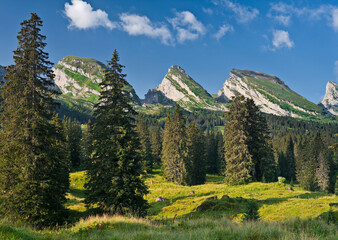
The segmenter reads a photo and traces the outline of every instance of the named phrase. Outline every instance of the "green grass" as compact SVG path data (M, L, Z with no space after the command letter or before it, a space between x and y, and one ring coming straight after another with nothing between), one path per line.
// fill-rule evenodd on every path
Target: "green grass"
M0 221L0 239L30 239L34 240L49 239L124 239L128 240L135 239L173 239L177 240L190 239L295 239L337 239L337 225L325 222L326 217L329 210L329 203L338 201L338 197L334 195L304 191L296 185L293 191L287 190L287 186L276 183L252 183L241 186L228 186L223 183L223 176L207 175L207 184L195 186L179 186L167 181L163 178L159 169L155 169L153 175L145 179L150 191L147 198L151 206L147 219L140 219L131 217L111 216L91 216L91 212L87 210L84 204L85 194L84 190L85 176L85 171L71 173L70 178L71 182L67 205L70 210L73 224L54 229L36 231L30 227L18 226L9 223L5 220ZM257 222L242 222L242 214L244 206L249 199L256 199L259 205L259 213L262 219ZM160 196L167 198L168 202L155 203L155 199ZM217 195L218 200L208 200L206 198ZM202 205L207 206L205 210L198 211L197 208ZM333 209L337 217L338 209ZM189 194L191 190L195 191L194 195ZM229 196L222 198L223 194Z

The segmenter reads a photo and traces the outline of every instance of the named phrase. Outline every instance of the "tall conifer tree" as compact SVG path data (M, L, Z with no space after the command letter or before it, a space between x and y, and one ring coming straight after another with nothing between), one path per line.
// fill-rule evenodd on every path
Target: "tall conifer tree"
M190 178L190 184L188 185L193 185L202 184L205 182L206 178L206 169L205 156L204 137L203 135L198 128L196 124L192 122L187 129L187 156L191 170L188 174Z
M141 155L143 159L143 168L147 173L151 173L152 172L154 159L153 158L151 146L151 142L148 125L143 115L140 114L138 118L136 129L139 136L141 147Z
M41 35L42 20L33 12L29 20L24 20L21 24L21 29L17 37L19 44L18 48L14 51L14 64L6 68L7 73L5 77L6 82L2 88L2 98L0 118L1 125L0 138L0 195L2 211L9 219L25 221L37 227L50 226L62 222L66 214L63 204L66 200L65 196L69 186L68 177L69 172L68 165L65 159L63 131L57 115L52 121L53 111L57 105L52 98L58 94L53 79L52 64L48 59L48 53L44 52L46 36Z
M159 166L161 162L162 143L162 130L159 124L157 123L156 125L151 127L151 143L152 153L155 161Z
M176 105L176 109L172 118L168 115L167 120L165 124L165 128L163 140L162 159L165 177L170 180L177 184L186 185L191 185L189 174L191 167L187 158L186 153L186 132L184 119L180 110L179 105Z
M95 106L93 123L91 127L92 149L91 159L88 165L86 189L88 196L85 202L90 206L96 205L104 211L110 213L126 214L129 213L139 216L145 216L148 204L144 197L148 192L147 188L141 178L142 164L142 157L140 154L140 143L134 126L136 113L131 104L131 100L123 90L123 87L128 84L125 79L126 75L121 72L123 67L119 62L119 56L116 50L114 50L112 59L108 62L103 81L100 83L101 89L99 101Z
M247 109L245 106L245 98L242 96L238 96L233 99L232 104L229 110L226 114L227 121L225 127L225 149L226 169L225 178L227 183L232 184L244 184L249 182L252 178L252 156L249 151L247 143L248 134L247 127L248 122L247 117L249 114Z

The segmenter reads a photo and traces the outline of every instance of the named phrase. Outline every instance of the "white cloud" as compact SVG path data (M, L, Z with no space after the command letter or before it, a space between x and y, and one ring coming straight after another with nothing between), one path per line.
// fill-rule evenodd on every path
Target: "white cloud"
M161 42L167 45L172 44L173 38L171 33L169 29L164 25L156 26L150 21L148 17L144 16L140 16L135 14L130 14L124 13L120 15L121 25L123 30L127 32L128 34L136 36L137 35L144 35L153 38L157 38L161 39Z
M221 0L221 4L222 3L228 8L235 13L237 21L240 23L246 23L251 21L256 18L259 14L259 11L255 8L251 8L253 7L246 6L236 3L232 2L229 0ZM217 1L216 3L215 1L214 4L218 5Z
M273 38L272 43L275 48L280 48L284 47L291 48L294 46L294 42L291 40L290 39L289 33L287 31L279 30L275 30L273 33Z
M278 15L274 17L276 21L277 21L283 25L286 26L290 25L291 16L279 15Z
M175 18L169 19L167 20L172 24L173 28L177 31L177 39L179 43L183 43L187 40L194 40L196 39L200 36L205 34L206 30L203 24L199 21L196 18L191 12L187 11L183 11L181 12L177 12Z
M338 8L336 8L332 10L332 24L335 31L338 31Z
M227 34L225 33L232 32L234 30L232 25L226 24L225 24L221 26L220 27L217 33L215 34L214 35L215 38L219 40L221 38Z
M84 1L80 0L71 0L71 4L69 3L65 3L65 7L64 14L68 17L70 21L69 28L87 29L91 28L95 28L101 26L111 29L117 28L117 24L109 20L108 15L106 12L99 9L97 10L93 10L92 6L88 3Z
M334 6L329 4L325 5L321 5L317 8L310 8L306 7L298 8L292 4L288 4L281 2L277 2L279 3L274 3L270 4L270 9L267 16L273 18L278 22L285 26L289 25L292 17L294 16L298 17L303 20L317 20L326 19L329 23L329 25L333 27L336 32L338 29L338 8Z
M213 14L213 10L210 8L204 8L203 6L202 10L203 12L208 14L211 15Z
M335 60L334 67L334 73L336 77L337 81L338 79L338 59L336 62Z

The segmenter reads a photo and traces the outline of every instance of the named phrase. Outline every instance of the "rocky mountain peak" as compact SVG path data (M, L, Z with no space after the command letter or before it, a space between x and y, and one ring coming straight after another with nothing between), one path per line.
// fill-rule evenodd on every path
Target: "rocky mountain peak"
M101 83L104 77L104 73L106 66L101 62L97 60L91 58L70 56L66 56L58 62L58 64L54 66L53 70L55 75L55 82L62 92L69 97L79 99L83 99L93 103L98 102L100 89L99 83ZM135 100L136 104L140 104L140 100L136 94L132 86L129 85L124 87L124 89L128 95Z
M332 113L330 114L338 115L338 84L333 81L329 81L326 86L326 91L325 95L323 99L319 104L321 106L328 112Z
M219 92L217 100L221 100L225 101L238 94L240 94L248 98L252 98L261 109L262 113L263 112L280 116L305 117L311 117L319 115L323 112L323 109L290 89L282 80L275 76L263 73L258 71L246 70L232 69L228 78Z
M231 72L233 74L239 75L241 77L251 77L253 78L267 80L277 84L282 85L288 88L289 88L282 80L275 76L271 75L258 71L246 70L248 69L242 70L236 69L232 69Z
M178 65L173 65L169 68L168 73L172 71L177 71L185 75L187 75L186 71Z

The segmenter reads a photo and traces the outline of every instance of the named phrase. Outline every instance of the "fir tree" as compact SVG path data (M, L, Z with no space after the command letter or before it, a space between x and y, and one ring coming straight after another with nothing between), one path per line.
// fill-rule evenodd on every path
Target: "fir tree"
M272 147L270 145L270 134L266 119L259 111L259 107L255 105L254 101L251 99L245 99L245 107L247 108L248 114L245 118L246 118L247 137L246 143L248 146L249 153L251 154L252 158L253 165L252 172L253 179L257 181L261 181L264 174L266 181L273 181L275 177L275 163L273 155Z
M33 12L29 20L24 20L21 24L21 29L17 38L19 43L18 47L14 52L14 64L6 68L7 73L5 77L6 82L2 88L1 118L0 147L0 195L2 212L10 219L24 221L39 228L62 223L66 216L66 211L63 204L66 200L65 196L69 186L69 167L64 149L64 136L61 122L56 115L52 120L53 111L57 105L52 98L58 94L53 79L52 64L48 59L48 53L44 52L46 37L40 34L43 21Z
M328 192L330 185L330 167L328 161L322 152L320 152L317 158L318 164L318 166L315 173L316 178L319 189L324 192Z
M67 119L66 122L67 135L68 151L70 160L73 168L79 167L81 164L81 145L82 131L80 123L76 120Z
M196 124L192 122L187 129L187 156L189 163L191 167L191 172L187 174L191 179L189 185L193 185L202 184L204 183L206 179L205 160L205 150L203 142L203 136Z
M162 144L162 130L159 124L157 123L155 126L151 127L151 144L152 152L155 162L159 165L161 164L161 160Z
M207 131L205 138L206 140L206 160L207 170L206 168L207 173L213 174L217 174L219 171L219 167L218 148L217 140L214 132L212 131Z
M148 192L147 188L140 176L142 169L142 157L140 153L140 143L134 125L136 113L131 104L131 100L122 88L128 84L125 79L126 75L121 72L123 67L119 62L119 55L115 49L112 58L108 62L103 81L100 83L101 89L99 101L95 106L91 128L91 158L88 164L87 179L85 186L87 190L86 204L90 206L97 206L104 211L110 213L126 214L129 213L139 216L145 216L148 204L144 197Z
M176 184L187 185L191 185L189 174L191 167L187 158L186 153L186 134L185 123L182 114L180 110L179 105L176 105L174 115L172 118L168 115L165 125L164 135L163 139L162 158L164 173L165 177Z
M139 136L141 147L141 155L143 159L143 168L147 173L151 173L153 168L153 162L154 162L152 153L150 137L149 130L149 128L146 121L145 120L143 115L139 115L139 116L136 127L137 132Z
M296 178L295 171L295 161L294 148L294 144L292 138L289 138L286 150L286 156L285 154L286 160L286 174L285 178L288 180L294 179Z
M312 191L320 189L320 190L327 191L330 187L330 165L328 162L326 148L322 138L319 133L309 142L305 142L302 148L301 152L300 159L297 166L297 179L302 187L307 190L311 190Z
M227 183L232 184L244 184L250 181L252 178L251 174L252 170L252 156L249 152L247 141L248 136L247 127L247 117L249 114L247 109L245 106L245 98L242 96L238 96L233 99L232 104L229 110L226 114L227 122L225 126L225 151L226 167L225 179Z

